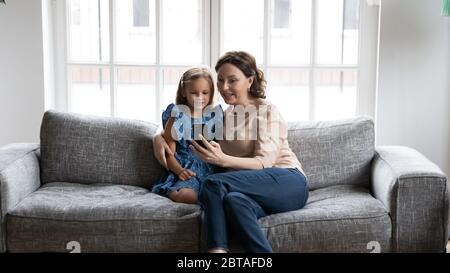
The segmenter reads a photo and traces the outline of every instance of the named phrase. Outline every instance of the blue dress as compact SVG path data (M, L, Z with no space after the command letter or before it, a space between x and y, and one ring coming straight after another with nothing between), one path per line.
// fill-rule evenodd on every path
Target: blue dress
M176 133L176 150L175 157L180 165L185 169L193 171L196 175L185 181L179 179L177 175L171 171L166 170L164 175L157 181L153 184L152 192L167 197L171 192L176 191L182 188L191 188L198 194L202 186L202 182L206 176L215 172L216 167L203 161L194 154L189 148L190 143L194 138L195 127L209 125L205 137L209 140L213 140L217 128L223 124L216 125L216 121L223 122L223 111L220 105L214 107L210 115L204 115L200 118L193 118L181 111L179 107L171 103L162 114L162 121L164 129L170 116L174 118L173 128Z

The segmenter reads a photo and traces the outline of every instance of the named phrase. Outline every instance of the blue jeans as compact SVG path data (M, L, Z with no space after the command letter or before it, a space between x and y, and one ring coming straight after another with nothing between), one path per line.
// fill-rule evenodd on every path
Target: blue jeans
M258 223L258 219L269 214L280 213L299 209L305 206L308 196L308 186L307 179L299 170L292 168L267 168L260 170L242 170L215 174L207 176L200 191L199 200L205 214L205 226L208 249L217 248L228 249L228 243L229 227L235 232L246 252L259 253L272 252L272 248Z

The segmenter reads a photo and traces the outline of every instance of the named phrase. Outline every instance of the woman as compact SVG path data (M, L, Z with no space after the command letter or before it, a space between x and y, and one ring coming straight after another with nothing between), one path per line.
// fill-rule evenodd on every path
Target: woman
M208 252L223 253L228 251L228 227L233 229L247 252L259 253L272 252L272 248L258 223L258 219L269 214L286 212L304 207L308 197L308 183L300 163L289 147L287 140L287 125L274 105L265 100L265 82L263 72L257 68L254 57L247 53L239 51L227 53L218 60L215 69L218 74L217 87L224 101L230 106L224 113L225 139L217 142L203 140L204 148L194 141L190 147L195 154L206 162L228 169L230 171L209 175L205 180L199 196L199 201L205 213L205 223L207 235ZM155 155L159 162L165 166L165 153L171 153L167 145L159 134L154 139ZM250 127L256 131L243 130Z

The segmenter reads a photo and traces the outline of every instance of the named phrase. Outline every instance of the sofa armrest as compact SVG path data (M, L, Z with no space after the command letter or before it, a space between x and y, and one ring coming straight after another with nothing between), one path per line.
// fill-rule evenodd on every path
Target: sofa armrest
M444 173L434 164L417 151L410 148L399 146L382 146L376 148L376 152L372 166L372 192L386 207L390 214L392 222L392 251L397 252L444 252L448 238L447 234L448 214L448 192L447 179Z
M6 214L18 204L24 197L33 192L40 187L39 144L25 143L15 143L0 147L0 234L0 252L6 252L6 239L5 218Z

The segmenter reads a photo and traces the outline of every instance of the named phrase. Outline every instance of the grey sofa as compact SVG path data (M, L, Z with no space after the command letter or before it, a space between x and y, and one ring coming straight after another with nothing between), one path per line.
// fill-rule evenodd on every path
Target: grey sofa
M180 204L149 192L151 185L162 173L162 169L153 157L152 138L157 128L156 124L115 118L104 118L48 111L43 115L40 144L10 144L0 148L0 198L1 202L0 251L5 252L68 252L74 243L80 252L198 252L204 249L200 207L196 205ZM275 252L444 252L447 240L448 208L448 189L446 177L439 168L413 149L393 146L374 147L374 124L370 118L360 117L353 119L329 122L290 123L289 144L301 161L309 178L310 196L306 207L300 210L270 215L259 220ZM231 249L240 251L239 244L234 240Z

